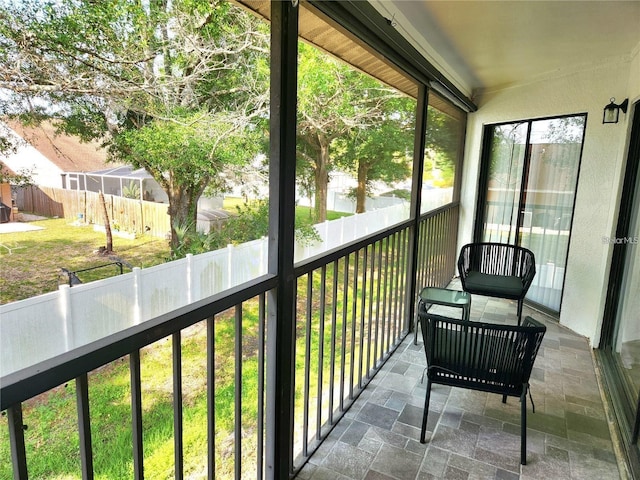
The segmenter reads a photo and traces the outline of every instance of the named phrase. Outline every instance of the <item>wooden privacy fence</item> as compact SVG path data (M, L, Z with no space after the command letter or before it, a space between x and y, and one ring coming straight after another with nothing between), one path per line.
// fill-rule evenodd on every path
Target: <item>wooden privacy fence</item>
M99 201L99 194L95 192L70 190L50 187L29 186L17 190L16 204L19 210L49 217L63 217L69 220L82 221L91 224L104 225L102 210ZM162 237L166 236L170 230L170 221L168 213L168 205L164 204L104 194L105 201L112 229L116 228L125 232L139 234L145 233L153 236Z

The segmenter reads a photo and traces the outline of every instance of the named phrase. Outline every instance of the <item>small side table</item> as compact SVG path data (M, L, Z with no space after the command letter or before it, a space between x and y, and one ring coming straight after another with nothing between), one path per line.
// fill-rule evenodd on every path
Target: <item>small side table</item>
M442 288L432 287L424 287L419 295L418 310L415 318L414 331L414 344L417 344L417 337L421 308L425 312L433 305L438 305L461 308L462 310L462 319L468 321L470 315L471 295L467 292Z

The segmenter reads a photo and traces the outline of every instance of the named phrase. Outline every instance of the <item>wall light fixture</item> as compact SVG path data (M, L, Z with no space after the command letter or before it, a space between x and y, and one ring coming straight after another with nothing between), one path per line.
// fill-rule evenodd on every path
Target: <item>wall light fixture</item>
M628 99L626 99L620 104L615 104L615 99L616 98L612 97L609 104L604 107L603 120L603 124L612 123L618 123L620 110L626 114L628 105Z

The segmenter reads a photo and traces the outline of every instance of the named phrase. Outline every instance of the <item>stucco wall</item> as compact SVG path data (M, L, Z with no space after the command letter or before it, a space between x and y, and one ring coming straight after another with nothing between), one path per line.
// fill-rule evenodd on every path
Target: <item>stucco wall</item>
M614 237L621 184L628 137L630 114L621 115L621 123L602 125L603 108L613 96L618 103L628 96L631 102L640 96L640 61L637 47L633 55L619 58L604 65L548 75L534 80L527 84L484 93L479 101L479 110L469 116L467 132L461 201L461 222L459 246L471 240L476 207L477 189L483 124L568 114L587 113L587 123L566 276L564 294L561 308L560 323L589 338L594 346L598 343L611 257L611 246L603 241L603 237Z

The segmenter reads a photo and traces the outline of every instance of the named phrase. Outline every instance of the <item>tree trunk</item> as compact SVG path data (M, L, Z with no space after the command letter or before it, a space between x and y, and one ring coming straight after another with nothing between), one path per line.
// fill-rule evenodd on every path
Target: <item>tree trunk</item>
M178 188L170 191L168 212L170 216L171 230L171 237L170 244L172 251L179 247L182 241L188 241L188 237L196 233L197 219L197 198L194 199L187 193Z
M358 164L357 180L356 199L356 213L365 213L365 207L367 192L366 185L367 187L367 179L369 167L366 161L359 161Z
M328 175L329 153L329 145L322 143L320 147L319 157L317 161L315 172L315 204L316 222L320 223L325 221L327 218L327 194L329 177Z
M112 234L110 226L110 222L105 199L102 191L99 191L99 200L102 207L105 227L106 239L106 252L113 252L113 243Z

